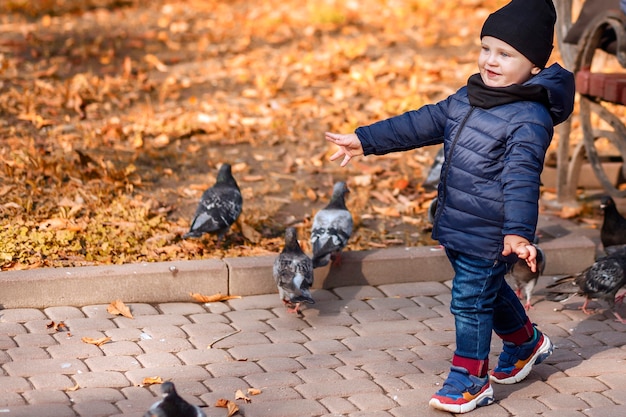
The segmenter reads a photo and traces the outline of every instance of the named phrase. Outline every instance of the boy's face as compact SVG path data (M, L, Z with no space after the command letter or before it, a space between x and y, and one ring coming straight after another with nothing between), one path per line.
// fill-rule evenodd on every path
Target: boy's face
M516 84L521 84L540 71L534 64L510 45L499 39L489 36L484 36L481 41L481 51L478 59L478 63L480 75L485 85L492 87L504 87Z

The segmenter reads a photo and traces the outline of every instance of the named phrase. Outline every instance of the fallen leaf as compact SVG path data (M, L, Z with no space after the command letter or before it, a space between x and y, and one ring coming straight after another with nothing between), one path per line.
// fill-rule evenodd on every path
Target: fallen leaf
M228 412L227 417L230 417L237 413L239 411L239 407L233 402L232 401L228 401L227 406Z
M121 315L128 318L134 318L131 313L129 307L124 304L121 300L114 300L107 308L107 310L110 314L115 315Z
M88 337L84 337L80 339L85 343L96 345L96 346L100 346L110 341L112 337L104 337L97 339L92 338Z
M237 390L235 393L235 399L238 400L242 400L247 403L251 403L251 399L244 394L241 390Z
M163 383L163 379L159 376L154 376L150 377L145 377L142 381L142 385L147 386L155 384L161 384Z
M253 388L248 388L247 391L248 394L251 395L258 395L262 393L263 392L259 389Z
M220 293L215 293L217 294L206 296L208 295L203 295L199 293L190 293L190 296L196 301L202 303L206 303L226 301L232 299L238 299L243 298L240 296L228 295L224 295Z
M227 408L227 403L228 405L229 400L222 398L221 398L217 400L215 404L215 407L222 408Z
M70 388L69 388L65 390L71 392L76 391L80 388L78 384L76 384L76 385Z

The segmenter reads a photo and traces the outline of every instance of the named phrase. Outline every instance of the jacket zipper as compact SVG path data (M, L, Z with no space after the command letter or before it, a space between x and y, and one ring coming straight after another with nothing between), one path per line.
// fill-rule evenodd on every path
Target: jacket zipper
M446 161L444 174L442 178L442 185L441 189L443 192L443 197L440 205L437 210L435 219L434 224L438 223L439 218L441 214L442 210L445 206L445 201L447 196L445 191L448 174L450 167L451 156L452 156L455 147L461 133L470 116L476 107L477 106L471 106L470 110L467 113L461 123L457 133L451 145L448 154L444 156Z

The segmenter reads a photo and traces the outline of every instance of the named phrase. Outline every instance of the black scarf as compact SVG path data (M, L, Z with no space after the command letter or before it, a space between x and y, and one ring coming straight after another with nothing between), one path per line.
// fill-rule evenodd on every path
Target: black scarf
M490 87L484 84L479 74L474 74L468 80L467 88L469 100L471 105L486 109L505 104L521 101L532 101L542 103L546 108L550 109L550 105L547 91L544 87L536 84L528 85L515 84L505 87Z

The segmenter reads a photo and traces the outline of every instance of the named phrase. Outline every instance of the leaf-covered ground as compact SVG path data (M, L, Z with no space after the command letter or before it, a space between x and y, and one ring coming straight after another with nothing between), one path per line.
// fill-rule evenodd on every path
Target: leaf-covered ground
M401 245L432 244L425 210L433 194L421 185L437 149L423 149L381 157L361 158L344 169L327 159L334 149L323 141L323 131L350 132L356 127L444 98L464 84L468 76L475 72L479 29L488 13L506 2L498 0L367 0L363 1L301 0L244 1L192 0L181 1L47 0L28 2L9 0L0 11L0 270L42 267L111 264L267 254L280 251L285 226L296 225L306 251L311 218L328 201L334 181L347 180L352 192L347 200L357 226L349 248L355 250ZM244 212L220 248L213 237L183 240L203 189L213 185L218 165L229 162L244 194Z

